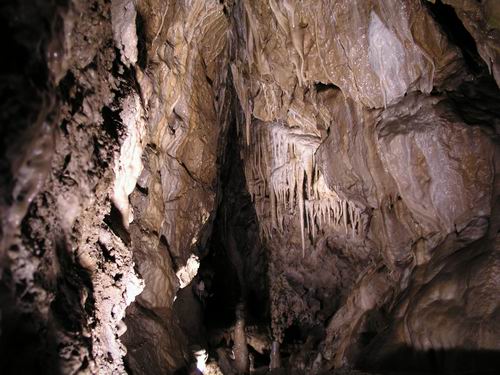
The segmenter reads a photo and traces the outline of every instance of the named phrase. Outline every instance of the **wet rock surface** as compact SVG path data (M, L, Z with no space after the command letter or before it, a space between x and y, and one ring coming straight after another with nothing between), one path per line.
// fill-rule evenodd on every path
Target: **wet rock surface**
M419 351L458 349L472 351L491 350L475 329L467 339L453 335L454 326L464 328L468 319L463 313L465 288L463 271L448 271L456 277L447 279L445 267L457 267L465 248L484 253L481 257L494 256L494 247L482 248L476 241L494 243L496 223L496 136L497 110L486 91L498 98L498 89L483 64L485 46L469 49L472 38L460 41L464 27L459 21L475 10L476 22L493 35L498 31L482 22L482 6L469 4L444 9L455 17L443 25L442 3L427 6L417 1L407 1L401 6L364 2L268 2L241 2L234 15L244 22L234 23L240 44L248 47L240 50L231 68L246 123L242 123L245 170L248 188L254 200L265 246L269 249L269 274L273 338L286 343L290 328L312 333L312 327L323 327L325 338L314 345L313 353L320 353L320 362L334 367L388 365L383 356L394 359L384 348ZM459 99L468 92L485 105L483 112L474 111L472 101ZM313 372L314 355L291 366ZM419 282L421 271L435 269L434 277ZM497 282L494 276L478 287L488 289ZM312 334L302 333L303 352ZM447 327L436 322L440 313L446 321ZM419 369L418 360L404 370ZM402 320L392 329L397 314ZM475 267L463 260L470 272ZM430 317L423 323L426 308ZM448 297L436 297L436 293L445 293ZM450 312L456 304L457 316ZM364 357L370 349L376 354ZM489 312L483 317L491 323Z
M403 371L459 373L498 370L500 269L498 232L500 224L498 173L500 10L495 0L378 1L212 0L8 1L0 6L1 26L9 37L0 79L1 123L0 373L174 374L179 373L233 374L250 372L304 374Z

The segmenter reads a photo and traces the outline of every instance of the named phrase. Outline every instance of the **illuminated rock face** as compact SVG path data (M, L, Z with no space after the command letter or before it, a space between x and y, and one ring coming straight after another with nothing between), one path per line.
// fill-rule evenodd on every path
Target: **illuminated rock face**
M459 353L500 351L498 167L500 13L495 1L403 1L191 0L175 1L144 0L70 1L65 5L48 1L8 1L2 14L14 59L0 82L2 99L1 218L1 373L30 373L43 362L47 373L101 373L168 374L185 367L209 346L193 350L193 344L208 344L203 325L204 298L210 298L205 260L218 252L207 244L227 244L225 273L233 272L243 299L258 291L269 321L260 324L269 334L256 335L248 319L237 327L237 365L218 348L221 369L253 367L244 341L268 356L273 348L273 363L280 363L278 348L290 355L281 365L308 373L342 366L398 367L395 358L409 352L406 368L428 369L425 361L410 361L429 350ZM292 345L288 336L293 329L302 332L303 346ZM237 300L242 316L253 309ZM445 358L453 366L461 366L460 360Z
M41 48L37 55L11 72L20 85L10 84L16 90L2 149L7 162L1 166L6 179L2 181L2 234L2 267L12 272L1 280L7 288L18 292L1 296L11 307L2 312L2 323L19 320L22 313L30 314L33 324L19 328L46 350L31 353L29 348L13 359L12 371L21 363L27 374L43 357L52 358L48 373L59 367L64 372L125 373L123 358L127 352L122 340L130 348L128 366L137 372L146 365L154 373L171 371L184 365L188 345L171 311L178 288L187 286L196 274L198 261L193 252L205 242L215 208L219 172L217 163L229 121L230 100L227 62L228 58L227 35L228 21L219 2L138 2L117 0L110 2L71 1L66 7L40 2L29 5L12 2L6 5L6 16L19 18L13 29L27 27L27 38L14 36L13 45L23 51ZM26 93L22 80L34 71L39 82ZM17 327L13 325L3 337L2 348L6 348ZM128 330L123 321L125 310L134 301L127 319ZM38 339L40 329L50 332ZM34 297L28 301L20 301L27 294ZM140 350L145 344L148 349L148 354ZM45 31L44 22L53 28Z
M279 341L285 340L288 327L324 326L326 337L319 352L326 361L337 367L357 365L382 366L399 350L499 350L490 338L500 336L495 320L498 304L489 300L483 305L463 301L472 283L485 292L500 287L494 275L478 281L464 281L482 267L471 263L468 276L452 276L468 263L465 251L477 252L477 264L496 264L495 174L498 147L493 139L499 111L493 109L499 90L489 74L499 62L488 45L477 46L480 56L447 32L470 22L473 13L480 19L470 32L475 40L490 34L489 42L498 46L498 31L488 24L487 5L459 4L455 13L440 2L430 7L418 1L393 2L346 2L244 1L236 5L233 29L240 47L230 68L244 117L240 125L247 186L253 199L263 238L270 254L269 275L273 335ZM479 314L494 333L478 332L459 336L460 327L470 326ZM484 81L469 81L481 70L488 76ZM431 316L440 316L444 324L431 323ZM485 100L477 112L472 102ZM449 24L438 24L451 12ZM313 361L299 364L312 370Z

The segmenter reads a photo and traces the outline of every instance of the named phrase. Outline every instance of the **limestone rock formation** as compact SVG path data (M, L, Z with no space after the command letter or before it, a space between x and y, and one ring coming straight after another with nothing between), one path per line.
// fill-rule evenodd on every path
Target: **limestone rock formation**
M336 0L95 0L39 1L7 0L0 7L0 24L8 39L0 80L1 110L0 182L0 373L94 374L265 373L316 374L388 371L498 371L500 344L499 152L500 110L500 7L497 0Z
M480 115L465 100L457 99L476 86L488 86L490 94L470 93L479 101L497 93L497 87L478 77L485 72L476 58L473 66L463 55L473 53L446 33L448 25L439 25L442 3L430 8L418 1L407 1L401 6L389 2L257 2L241 2L235 16L244 22L234 22L240 48L232 68L236 88L246 120L244 156L248 188L253 197L265 243L270 252L271 311L274 337L280 342L287 328L296 324L303 327L327 326L322 355L337 367L359 364L363 334L384 335L384 329L370 327L370 315L388 309L385 325L399 313L401 317L399 332L407 332L405 338L388 336L383 344L390 348L397 342L422 351L431 349L495 350L475 333L466 338L455 336L445 329L434 334L431 321L426 321L426 333L422 333L420 308L427 306L429 317L438 312L429 301L410 309L402 299L413 288L441 288L427 279L417 282L425 268L442 267L460 254L463 248L484 237L495 223L491 216L495 209L495 185L497 147L495 137L498 112L493 100ZM498 31L488 26L484 13L493 6L485 4L483 9L475 5L476 42L480 30L495 36ZM464 327L463 316L443 313L453 327ZM448 288L458 288L459 277L440 282ZM495 330L495 316L484 313L488 328ZM482 58L493 55L489 46L478 47ZM494 276L477 287L488 289L496 284ZM407 314L413 314L416 326L408 327ZM467 17L460 4L456 11L460 18ZM492 57L487 60L490 73L496 60ZM495 251L491 245L482 258Z

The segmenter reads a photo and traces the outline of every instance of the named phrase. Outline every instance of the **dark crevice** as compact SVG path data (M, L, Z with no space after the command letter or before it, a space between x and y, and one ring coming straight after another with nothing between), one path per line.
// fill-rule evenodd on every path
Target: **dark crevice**
M140 192L145 195L148 195L149 191L147 186L144 186L144 187L139 184L136 184L135 188Z
M131 242L129 231L125 228L124 221L128 218L123 218L122 214L114 204L112 204L109 214L105 216L104 221L115 234L128 246Z
M222 188L222 198L214 224L214 228L209 244L210 253L202 262L200 272L213 271L214 277L213 281L214 285L213 297L207 301L207 305L205 318L207 326L218 327L233 323L235 308L240 299L246 300L250 321L264 322L268 320L266 285L267 262L264 249L259 239L257 217L250 196L247 190L236 130L236 126L232 125L227 138L227 145L226 161L222 168L221 184ZM252 256L262 263L258 264L251 264ZM225 306L226 313L220 314L220 306Z
M185 312L189 310L191 315L200 310L203 327L196 328L192 323L186 333L192 344L206 345L211 357L218 358L218 350L231 351L234 344L232 334L237 317L237 308L243 300L245 307L246 326L265 332L270 326L266 252L259 238L257 218L250 196L247 190L243 168L243 162L240 157L239 141L235 123L233 123L226 138L226 148L220 174L220 201L210 235L205 247L199 250L198 254L205 254L202 258L198 274L189 286L178 293L175 308L178 314L183 314L184 320L195 319L186 316ZM253 356L255 365L266 367L269 363L269 353L260 354L254 351Z
M339 90L341 89L337 86L333 84L329 84L321 82L318 82L314 84L315 91L318 93L330 90Z
M120 116L120 110L113 110L108 107L103 107L101 112L103 119L103 126L105 130L113 139L118 140L122 129L123 128Z
M116 263L116 258L113 254L112 256L111 250L107 248L107 246L99 241L98 240L97 245L98 247L101 251L104 259L108 262Z
M148 44L146 34L146 28L145 21L143 17L140 12L137 12L136 19L135 24L136 22L137 43L138 55L138 59L137 63L139 67L143 70L145 70L147 66L148 62L148 58L147 49Z
M174 272L178 272L177 271L179 267L180 259L179 259L172 254L169 243L164 235L160 235L160 241L159 245L162 250L167 254L170 260L173 267Z
M457 15L455 10L451 5L445 4L440 0L436 0L435 3L426 2L428 5L435 19L440 25L450 41L461 49L465 61L470 70L476 74L488 69L479 55L474 39L465 27Z

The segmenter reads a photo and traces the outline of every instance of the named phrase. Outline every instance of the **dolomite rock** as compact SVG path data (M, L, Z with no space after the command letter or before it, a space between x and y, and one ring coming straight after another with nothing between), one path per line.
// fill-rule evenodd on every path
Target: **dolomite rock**
M500 330L498 323L498 301L485 297L491 293L498 294L499 284L497 275L499 267L497 239L488 244L484 241L479 241L445 259L441 258L415 269L411 284L404 296L395 309L395 319L383 334L374 341L363 355L365 364L371 368L385 366L397 356L407 364L403 365L409 368L418 360L423 361L419 368L431 368L428 359L408 356L408 348L415 348L415 352L424 353L429 350L439 350L450 353L442 357L447 363L447 367L456 371L475 371L473 367L478 365L470 354L476 351L483 351L483 368L494 369L498 367L498 360L494 354L498 349L498 337Z
M8 267L13 277L9 287L14 289L24 285L22 294L6 295L7 300L29 294L35 296L20 309L4 310L2 316L14 319L21 313L32 314L35 322L26 335L38 336L35 332L49 328L47 343L47 358L54 358L54 368L59 367L64 374L79 370L94 373L123 373L126 350L119 338L126 330L122 321L126 308L145 287L138 275L145 279L146 290L138 299L141 313L132 313L128 321L133 338L143 326L168 327L155 344L146 336L147 345L158 346L159 352L149 365L154 374L160 369L171 371L185 363L184 356L187 346L173 316L172 305L179 284L174 273L186 262L209 223L209 218L214 210L218 171L216 162L229 106L225 92L227 71L216 68L225 65L227 21L218 2L189 4L116 1L88 4L74 1L65 9L51 5L49 13L39 3L16 10L39 12L38 19L60 25L44 39L49 51L47 64L53 77L48 89L42 88L29 113L39 118L20 131L19 141L7 149L7 165L12 183L1 184L7 198L2 205L2 228L7 237L2 237L2 267ZM28 347L19 357L27 359L23 367L30 371L32 353ZM2 349L14 331L3 331ZM128 360L140 367L145 356L136 363L133 351ZM144 188L128 200L137 183ZM46 56L39 56L39 64L44 68ZM135 274L132 254L135 260L140 275ZM168 354L175 345L178 354ZM19 231L23 217L25 231ZM60 92L63 101L54 101ZM52 235L43 236L45 227ZM127 345L137 344L128 340Z
M494 146L490 139L480 128L467 125L439 98L409 98L399 104L405 111L405 123L400 120L402 111L398 106L383 113L381 122L377 126L379 148L384 167L388 170L397 185L401 198L428 237L432 237L432 232L449 233L453 231L460 233L471 224L474 228L467 228L467 241L478 239L485 234L491 209L491 198L494 173L493 164Z
M138 53L138 45L136 25L136 20L137 14L135 6L133 2L128 0L113 0L111 7L111 11L113 34L115 42L120 50L123 63L129 66L137 63Z
M129 368L141 374L145 374L170 373L185 361L183 347L187 346L184 334L180 329L172 316L169 316L165 313L160 317L137 304L133 304L127 311L127 316L125 319L128 329L123 338L128 350L127 360Z
M201 228L206 225L214 207L217 176L216 162L220 137L224 132L224 120L228 109L223 105L226 93L225 89L226 71L214 69L220 64L224 65L226 57L226 33L227 23L220 4L213 2L196 1L188 7L180 3L138 3L138 10L141 17L152 16L145 25L144 35L148 48L146 52L150 66L140 73L138 79L147 108L151 114L148 125L148 150L145 162L150 165L148 175L143 177L143 188L149 192L147 212L160 210L150 222L152 229L165 237L175 260L185 263L190 255L190 251L199 238Z
M450 45L424 6L418 1L405 1L402 5L398 2L342 1L332 3L320 1L313 1L306 4L295 1L263 1L242 1L235 13L240 21L237 27L238 44L245 47L237 49L238 58L232 67L236 88L247 118L251 113L260 120L269 121L286 116L288 104L294 97L295 86L309 86L317 82L336 85L348 96L368 107L382 107L395 102L407 92L417 90L429 93L434 86L442 86L451 73L455 72L460 67L460 54L454 46ZM246 85L248 93L243 94Z
M50 373L74 373L80 371L95 373L124 372L122 357L126 350L118 338L124 329L122 321L126 307L141 292L143 285L135 272L131 252L124 242L105 222L111 206L111 198L116 180L114 169L127 152L119 147L124 137L118 115L129 98L124 92L126 78L109 70L118 57L112 48L113 40L108 4L98 1L93 8L88 3L75 1L66 9L46 2L7 8L18 15L16 27L26 27L28 38L16 41L19 48L35 49L41 39L49 56L41 55L34 60L41 72L45 72L48 81L32 87L24 101L33 108L23 115L23 107L14 104L11 108L19 116L6 123L6 134L17 135L8 131L9 127L19 128L18 144L6 143L4 148L11 171L3 175L2 232L10 234L3 238L1 253L10 265L2 270L2 326L12 326L6 330L2 327L2 371L31 373L35 371ZM138 178L126 170L120 175L124 180ZM19 97L28 85L14 86L20 92L13 97ZM45 23L55 25L49 33L41 25ZM29 71L29 66L20 65L21 75ZM29 116L34 115L40 119L29 125ZM22 348L26 341L36 342L35 346ZM128 132L133 133L137 129L129 124ZM28 123L18 127L24 117ZM133 125L142 126L139 120Z

